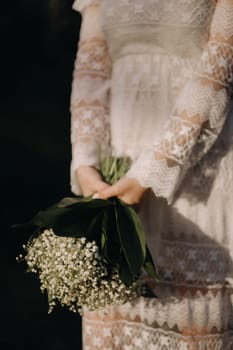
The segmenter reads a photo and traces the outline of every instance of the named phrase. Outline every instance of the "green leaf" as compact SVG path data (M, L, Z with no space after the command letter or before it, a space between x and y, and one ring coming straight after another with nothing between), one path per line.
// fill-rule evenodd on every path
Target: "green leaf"
M111 201L98 199L92 199L91 197L81 198L76 197L74 198L64 199L44 210L40 211L28 222L24 224L16 225L14 227L21 228L39 227L48 228L53 228L57 235L71 236L78 237L85 236L91 221L104 209L113 205Z
M115 199L115 211L117 228L122 250L124 254L125 259L131 272L133 276L138 277L144 262L146 253L144 232L143 228L137 215L132 208L124 204L117 199Z
M87 200L91 199L91 196L87 197L84 197L86 198L80 197L65 197L59 201L59 202L54 205L57 207L66 207L79 202L84 200L85 199L89 199Z
M98 199L94 199L91 197L84 197L84 198L78 201L67 206L68 208L72 209L87 210L94 209L105 208L109 207L113 205L112 201L108 200Z
M111 259L108 252L108 246L107 229L107 212L104 212L102 220L101 235L101 251L103 258L106 263L111 263Z
M62 215L67 215L65 214L69 213L69 209L65 208L57 208L53 206L45 210L40 211L29 221L23 224L18 224L17 227L21 228L25 227L26 228L35 227L52 228L56 222L58 217Z
M122 253L119 268L119 277L122 282L128 287L130 287L137 279L138 278L134 276L129 268L129 267L124 255Z
M150 252L148 247L146 247L146 254L145 261L143 265L143 267L149 276L150 277L156 281L159 281L158 276L153 260Z
M53 227L56 234L62 236L85 237L90 240L93 239L100 241L101 229L101 225L103 212L113 205L111 201L104 200L98 199L90 199L84 198L83 200L76 203L72 204L65 208L64 209L70 210L57 217L57 220Z
M81 237L85 237L90 240L93 239L95 240L98 239L98 232L101 233L101 224L102 209L97 209L99 210L81 211L77 212L76 210L69 212L59 216L56 221L52 228L53 228L55 234L61 236ZM99 224L99 230L96 228ZM92 226L92 231L91 229Z
M102 234L101 238L102 246L102 252L104 259L108 262L113 266L119 265L120 259L120 243L116 226L115 215L114 208L109 208L109 209L105 211L102 223Z
M87 230L84 235L88 240L92 241L92 240L96 241L97 244L100 249L101 249L101 240L102 226L103 216L105 212L106 208L105 210L101 210L90 222Z
M119 179L123 177L128 170L130 166L131 161L129 157L116 157L110 154L109 155L102 159L100 156L100 170L102 177L104 181L110 184L112 184L116 183Z
M126 209L124 210L128 213L128 217L132 219L133 227L134 225L135 232L140 242L141 247L144 259L145 259L146 253L146 243L144 229L142 225L141 221L138 215L133 208L127 205L121 201L121 205Z

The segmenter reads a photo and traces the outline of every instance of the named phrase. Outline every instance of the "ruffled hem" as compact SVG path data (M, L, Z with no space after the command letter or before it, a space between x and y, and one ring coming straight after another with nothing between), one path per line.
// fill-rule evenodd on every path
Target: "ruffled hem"
M169 287L157 287L156 290L158 298L145 298L141 297L132 304L128 303L121 306L111 306L107 311L108 320L127 320L131 322L136 321L147 326L156 328L159 327L163 328L166 324L169 330L176 329L179 333L188 325L195 328L200 331L205 328L209 332L215 331L220 332L224 329L228 329L228 326L232 317L232 287L226 288L222 285L218 290L208 290L205 295L198 291L194 292L191 290L187 289L185 294L177 288ZM106 314L101 311L88 312L87 310L84 314L87 318L91 319L105 320Z
M102 322L88 319L83 319L83 342L84 348L93 349L107 349L111 350L117 348L130 349L128 350L139 349L153 349L162 350L180 349L189 350L193 349L200 350L205 349L218 350L222 349L227 350L231 350L233 343L233 332L229 330L226 331L203 334L198 333L186 327L181 334L174 330L169 330L165 329L148 327L140 323L125 321L121 320L107 321Z
M81 12L87 7L91 5L96 5L100 4L101 0L75 0L72 6L73 9L79 12Z

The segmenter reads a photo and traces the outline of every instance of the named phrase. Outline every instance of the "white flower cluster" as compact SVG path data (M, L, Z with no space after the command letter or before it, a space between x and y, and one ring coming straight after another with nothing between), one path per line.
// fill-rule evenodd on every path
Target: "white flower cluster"
M98 309L104 309L113 304L121 305L129 301L133 301L138 295L138 289L135 283L129 287L125 286L120 279L117 271L109 272L108 266L104 263L102 258L99 253L99 249L95 242L88 242L85 238L57 237L51 229L45 231L25 246L26 254L25 259L31 272L38 273L41 284L41 288L42 292L47 291L50 314L58 300L62 306L68 306L71 311L82 313L82 307L86 307L92 311Z

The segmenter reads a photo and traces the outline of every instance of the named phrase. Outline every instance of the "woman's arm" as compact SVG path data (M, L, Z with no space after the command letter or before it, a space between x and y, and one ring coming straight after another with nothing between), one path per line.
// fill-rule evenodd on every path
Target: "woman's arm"
M221 130L227 115L227 108L229 104L230 94L230 90L233 80L233 0L218 0L216 6L211 25L209 39L200 60L198 70L198 75L193 79L188 81L177 100L172 114L165 125L164 129L159 142L155 144L153 150L143 153L135 162L127 174L128 178L135 178L144 188L152 188L156 196L165 198L171 202L175 192L187 169L200 159L210 148L216 140Z
M71 100L71 135L72 151L71 174L71 181L72 191L76 194L80 194L80 185L86 182L82 172L88 172L87 180L90 176L90 181L96 181L98 176L94 172L94 167L89 171L88 166L98 167L98 153L101 147L102 152L109 146L109 92L111 68L111 59L108 52L107 44L101 29L100 16L101 0L75 0L73 8L82 13L82 22L80 34L80 39L74 69L73 76Z

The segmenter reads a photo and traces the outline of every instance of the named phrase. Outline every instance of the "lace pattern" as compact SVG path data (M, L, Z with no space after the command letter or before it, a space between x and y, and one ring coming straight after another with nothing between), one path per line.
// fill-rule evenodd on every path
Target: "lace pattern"
M159 275L162 281L177 286L182 286L200 288L214 288L216 284L224 284L229 274L231 259L226 249L213 243L199 244L162 239L160 243L154 242L160 244L161 250L159 255L156 260L159 271Z
M106 349L129 350L139 350L144 349L153 350L157 349L170 350L200 350L204 349L213 350L217 350L221 349L228 350L232 349L233 342L232 338L233 334L232 332L219 332L208 333L208 331L204 329L199 334L194 327L193 331L188 330L190 327L184 327L181 335L174 330L158 328L154 328L144 325L146 324L121 319L115 320L96 321L86 318L83 321L84 346L84 350L90 349L95 350Z
M204 27L209 24L212 13L215 6L216 0L209 1L203 0L191 0L187 1L183 0L177 0L175 4L173 0L162 1L150 0L147 1L146 6L139 0L119 0L116 6L114 0L103 0L103 4L106 9L106 22L109 28L113 25L118 26L118 24L124 25L125 24L151 23L170 25L179 25L191 27ZM174 16L174 9L182 10L179 16Z
M147 0L146 4L139 0L130 0L126 1L122 0L117 1L111 0L104 0L103 5L104 17L103 26L105 34L108 39L111 54L114 60L127 50L128 45L137 43L147 45L147 51L156 47L162 47L166 51L176 55L179 54L183 57L194 55L202 50L208 37L209 26L211 18L215 5L215 0L208 1L204 0L191 0L187 1L179 0L174 1L170 0L164 1ZM137 30L138 26L143 29L141 32ZM139 48L138 53L144 48ZM177 12L179 16L173 14Z
M99 5L101 2L101 0L75 0L72 7L73 7L73 9L77 11L82 12L86 7L91 6Z
M75 63L74 67L71 100L71 115L72 113L71 126L72 160L71 167L71 179L72 191L77 194L81 193L75 175L75 170L81 165L91 165L98 166L98 160L100 147L102 152L108 148L110 138L109 133L109 93L111 69L111 59L108 53L108 47L99 27L98 20L95 25L99 31L89 34L89 28L84 27L82 31ZM85 16L89 16L89 13L85 13L84 20ZM79 2L81 7L82 1ZM87 2L83 2L87 5Z
M167 331L160 329L154 329L138 324L134 324L124 321L118 321L105 323L89 321L84 321L85 341L85 345L84 350L92 349L94 350L105 349L139 350L143 349L152 350L158 349L169 350L171 349L176 350L200 350L204 349L215 350L222 348L226 350L230 350L232 345L232 340L230 340L232 333L219 334L201 335L190 335L184 336L178 334L174 331ZM111 337L113 333L115 337Z
M109 120L108 116L109 112L108 97L109 84L108 79L111 69L110 59L109 59L105 42L102 39L96 38L91 39L80 43L76 62L75 63L74 75L71 100L72 124L72 142L76 147L81 140L95 143L95 145L108 142L109 138L108 129L109 131Z
M232 27L233 6L232 2L228 0L221 0L217 3L210 32L210 38L202 55L200 60L198 77L188 82L178 99L173 114L166 123L164 129L165 130L159 142L154 148L154 155L147 156L147 161L144 154L142 154L129 172L128 176L137 178L144 187L152 187L156 195L164 197L171 201L178 186L184 174L189 167L189 158L200 135L203 136L203 127L207 121L210 131L216 124L219 126L216 134L216 129L210 133L210 139L206 136L205 145L205 152L207 152L217 138L227 116L225 112L226 107L229 103L229 90L233 77L233 25ZM203 151L199 150L200 154L194 154L197 160L204 155ZM190 114L190 106L196 112ZM211 115L211 110L214 110L214 116ZM186 98L189 93L189 99ZM221 17L224 12L224 17Z
M194 166L189 169L188 170L181 185L176 194L175 199L180 197L180 196L188 198L190 203L202 202L207 203L210 195L213 191L218 194L219 198L224 197L227 202L231 200L231 196L229 194L233 193L233 176L231 168L229 166L233 161L232 132L230 123L226 123L217 141L212 148L210 152L207 152L205 156ZM199 142L195 145L196 148L200 147L203 149L206 144L204 138L203 143ZM196 160L190 159L190 163L195 164Z

